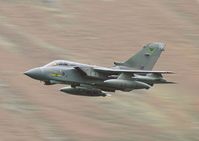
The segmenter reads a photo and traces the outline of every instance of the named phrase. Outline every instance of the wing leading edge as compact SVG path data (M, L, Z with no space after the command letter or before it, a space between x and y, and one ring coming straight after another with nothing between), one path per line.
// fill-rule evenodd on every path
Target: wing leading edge
M117 75L122 73L137 74L135 73L140 74L146 74L150 73L157 74L174 74L174 72L170 71L159 71L145 70L133 70L119 69L104 68L94 68L94 70L100 73L108 74L112 74Z

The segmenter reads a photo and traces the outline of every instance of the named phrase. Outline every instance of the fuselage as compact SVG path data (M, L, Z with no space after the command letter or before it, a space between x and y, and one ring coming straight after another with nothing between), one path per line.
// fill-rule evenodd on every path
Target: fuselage
M102 85L105 80L112 78L110 77L104 77L100 78L96 77L88 77L80 74L74 67L98 67L98 66L83 64L78 63L69 61L61 60L56 60L46 65L39 67L31 69L25 72L25 74L32 78L37 80L44 81L46 85L59 84L67 84L73 86L73 87L83 85L90 85L96 87L103 88L100 86L103 86L104 90L110 91L114 91L114 89Z
M30 71L25 72L25 74L34 79L38 80L43 81L45 85L62 84L72 85L71 86L72 88L81 87L91 88L96 90L97 89L104 91L115 92L116 90L127 91L131 91L135 89L148 89L156 83L165 83L165 80L160 76L154 76L151 74L142 75L138 74L134 74L133 76L128 74L122 74L121 76L116 75L112 74L107 74L105 75L95 71L91 68L103 69L108 70L108 68L91 65L78 63L69 61L61 60L56 60L46 65L39 67L28 70ZM123 76L122 75L125 75L125 78L119 78ZM84 68L84 71L80 70L80 68ZM113 69L115 68L114 66Z
M119 62L115 62L113 67L110 68L93 65L84 64L70 61L60 60L56 60L51 62L46 65L29 70L25 74L34 79L38 80L43 81L45 85L62 84L66 84L72 87L65 87L59 90L68 93L84 95L88 95L90 93L95 96L104 95L103 91L109 91L113 92L117 90L126 91L131 91L135 89L149 89L153 84L162 83L173 83L167 81L163 78L162 74L172 74L172 72L166 71L153 71L152 69L159 57L162 51L164 51L165 43L156 42L150 43L145 45L141 50L131 57L126 61L118 63Z

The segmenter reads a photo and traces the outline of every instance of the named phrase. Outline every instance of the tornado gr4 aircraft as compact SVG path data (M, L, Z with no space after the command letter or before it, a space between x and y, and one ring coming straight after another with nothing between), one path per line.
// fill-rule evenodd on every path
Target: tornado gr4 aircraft
M160 55L162 51L164 51L165 44L157 42L153 43L150 43L144 46L143 49L126 61L124 62L115 62L113 67L109 68L91 65L62 60L56 60L48 64L41 67L34 68L27 71L24 74L34 79L38 80L43 81L45 85L62 84L70 85L69 87L65 87L60 89L60 91L70 94L76 95L93 96L105 96L108 94L104 92L114 92L117 90L128 92L137 89L147 89L151 88L154 84L173 83L167 81L163 78L162 74L173 74L169 71L153 71L152 69Z

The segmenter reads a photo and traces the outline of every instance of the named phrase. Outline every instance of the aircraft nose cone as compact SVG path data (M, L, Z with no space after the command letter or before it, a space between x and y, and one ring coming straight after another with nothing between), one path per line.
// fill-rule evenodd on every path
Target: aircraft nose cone
M23 73L26 75L32 78L36 79L41 80L43 76L41 68L33 68L35 69L31 69Z

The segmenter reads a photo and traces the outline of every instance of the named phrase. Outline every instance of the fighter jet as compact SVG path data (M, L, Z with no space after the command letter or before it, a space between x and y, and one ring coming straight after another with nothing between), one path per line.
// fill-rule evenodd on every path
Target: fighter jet
M163 78L163 74L174 74L170 71L157 71L151 70L154 66L165 47L165 43L155 42L147 44L137 53L126 61L122 62L114 62L114 64L111 68L97 66L68 61L62 60L56 60L46 65L28 70L24 74L36 80L43 81L45 85L62 84L69 85L60 89L62 92L74 95L91 96L105 96L110 95L106 92L114 92L118 90L120 91L129 92L133 90L140 89L147 89L151 88L155 84L168 84L174 82L169 82Z

